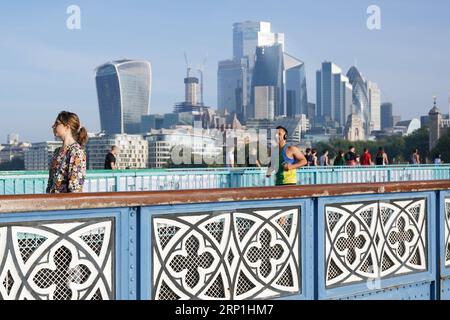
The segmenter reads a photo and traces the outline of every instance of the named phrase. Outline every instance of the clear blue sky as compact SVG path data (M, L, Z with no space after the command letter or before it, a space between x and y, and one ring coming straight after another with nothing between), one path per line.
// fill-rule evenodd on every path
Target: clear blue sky
M108 60L126 57L150 60L153 68L151 107L151 113L171 112L174 103L184 99L183 82L185 67L183 52L187 52L195 67L209 53L205 68L205 103L216 106L216 83L217 62L232 56L232 23L245 20L259 20L271 22L273 31L285 33L286 51L306 62L309 100L315 102L315 72L324 60L333 61L346 72L356 59L358 67L365 77L380 84L382 101L393 101L395 114L400 114L405 119L426 114L431 106L432 96L436 94L440 108L447 112L447 98L450 88L450 0L423 1L419 0L317 0L313 2L304 0L245 0L181 0L119 1L93 0L42 1L2 1L0 5L0 142L5 142L7 133L19 133L22 140L36 142L52 138L50 127L59 111L65 109L78 113L83 124L92 132L100 129L93 69ZM367 6L375 4L381 8L381 31L371 31L366 28ZM75 4L81 7L81 30L66 29L67 6Z

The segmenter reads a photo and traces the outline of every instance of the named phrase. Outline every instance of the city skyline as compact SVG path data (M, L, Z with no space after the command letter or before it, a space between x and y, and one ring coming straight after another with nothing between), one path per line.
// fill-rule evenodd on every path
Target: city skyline
M108 61L125 58L149 60L153 67L151 113L170 113L174 103L181 100L184 92L183 79L185 73L184 50L195 67L208 55L205 67L205 104L216 107L217 95L217 63L232 56L232 23L250 20L271 22L273 32L285 34L286 51L300 58L305 62L308 92L315 93L315 73L323 61L331 61L346 70L357 61L357 67L369 79L377 83L381 91L381 102L393 102L394 114L406 119L426 115L432 104L432 96L438 96L438 105L444 114L448 110L447 97L450 90L450 80L443 70L450 70L450 62L445 57L450 51L446 38L450 25L446 15L450 7L446 1L437 1L431 6L422 1L377 2L352 0L342 4L323 1L312 5L304 1L284 1L289 11L277 10L277 4L267 1L243 3L236 1L220 4L204 1L189 5L182 2L144 4L131 1L125 9L116 2L90 3L86 1L76 1L81 9L81 30L68 30L65 23L68 16L66 9L71 3L64 1L55 5L45 1L19 8L18 4L2 2L0 13L1 51L0 68L2 72L0 102L0 139L6 140L7 133L18 132L22 140L34 142L49 140L52 136L50 127L59 111L66 109L78 113L82 123L90 131L100 131L100 126L94 76L95 67ZM367 7L372 4L379 5L381 10L381 30L370 30L366 28ZM308 98L309 102L316 102L315 94L310 94ZM113 42L121 37L121 43ZM116 23L119 18L124 24Z

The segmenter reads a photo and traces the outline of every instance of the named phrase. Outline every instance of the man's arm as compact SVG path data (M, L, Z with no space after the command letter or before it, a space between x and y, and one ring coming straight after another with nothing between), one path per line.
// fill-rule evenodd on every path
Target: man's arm
M292 146L289 147L289 148L292 153L293 158L297 160L298 161L294 164L287 164L284 166L286 171L287 170L296 169L300 167L305 166L307 165L307 161L305 157L298 147Z

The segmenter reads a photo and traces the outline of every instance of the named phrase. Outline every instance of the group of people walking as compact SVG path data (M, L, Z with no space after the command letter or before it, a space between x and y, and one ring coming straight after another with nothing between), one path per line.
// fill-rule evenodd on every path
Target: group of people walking
M307 160L307 166L351 166L360 165L365 166L376 165L381 166L389 164L388 156L383 147L379 147L377 152L373 158L368 149L369 148L364 148L363 153L360 155L356 153L354 146L350 146L348 152L341 151L340 149L332 162L329 158L329 151L325 150L319 158L318 158L316 149L307 148L305 151L305 156ZM420 156L418 149L414 149L411 154L409 163L415 165L423 163ZM440 153L434 158L434 164L441 164L442 162Z
M381 146L373 159L367 148L364 148L362 155L358 155L355 150L355 146L350 146L347 152L340 150L338 151L336 156L332 162L329 158L329 151L325 149L323 153L320 157L318 162L317 159L317 150L308 148L305 151L305 155L307 159L307 166L350 166L361 165L365 166L372 165L385 165L389 164L388 156Z

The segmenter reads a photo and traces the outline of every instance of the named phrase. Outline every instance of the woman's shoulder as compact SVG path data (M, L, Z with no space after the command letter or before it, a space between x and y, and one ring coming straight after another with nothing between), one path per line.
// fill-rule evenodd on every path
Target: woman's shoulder
M78 143L74 143L68 147L68 150L71 155L84 155L85 153L85 151L83 147Z

